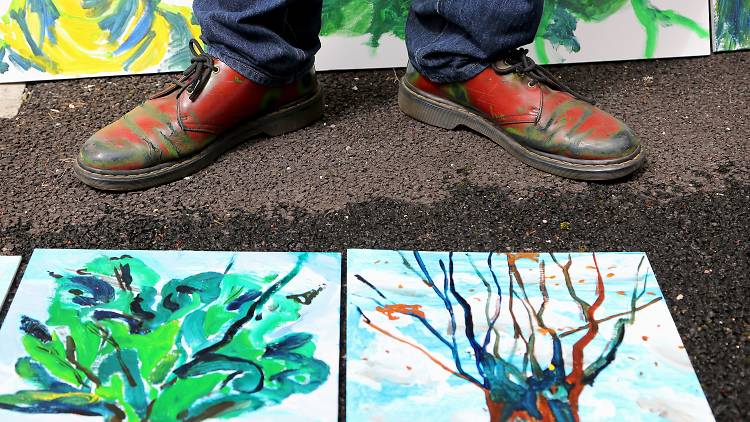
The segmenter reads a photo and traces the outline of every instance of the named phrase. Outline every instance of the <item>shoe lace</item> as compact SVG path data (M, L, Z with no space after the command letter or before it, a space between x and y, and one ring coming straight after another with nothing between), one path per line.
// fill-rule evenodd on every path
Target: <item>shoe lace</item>
M163 90L150 98L154 99L163 96L178 90L177 98L184 92L188 92L191 101L195 101L198 97L210 79L212 72L218 72L219 68L214 65L215 58L204 51L199 42L195 39L189 40L189 48L192 55L191 61L189 67L184 70L181 77L176 81L173 82Z
M595 100L571 88L559 80L547 70L536 63L527 55L529 50L521 48L511 52L501 61L509 66L503 67L498 62L493 63L492 67L498 74L503 75L514 73L522 74L531 79L530 86L533 86L539 83L543 83L553 89L569 93L579 100L594 104Z

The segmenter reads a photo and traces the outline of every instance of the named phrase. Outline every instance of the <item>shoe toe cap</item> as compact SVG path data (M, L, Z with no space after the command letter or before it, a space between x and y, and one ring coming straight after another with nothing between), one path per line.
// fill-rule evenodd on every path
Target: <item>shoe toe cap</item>
M100 132L89 138L82 146L78 158L78 162L82 167L96 171L119 171L136 170L149 166L150 162L149 158L152 154L145 141L134 142L124 137L109 136L105 133Z
M633 131L625 126L622 130L611 136L599 138L587 138L578 143L575 154L579 158L593 160L617 160L626 159L636 153L640 148L640 141Z

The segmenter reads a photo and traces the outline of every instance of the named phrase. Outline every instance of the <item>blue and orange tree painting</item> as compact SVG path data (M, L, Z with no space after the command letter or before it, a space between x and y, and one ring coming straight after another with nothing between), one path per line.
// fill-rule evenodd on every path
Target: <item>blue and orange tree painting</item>
M750 3L745 0L712 0L714 11L714 41L716 49L721 50L733 50L746 48L750 48Z
M312 334L286 329L283 335L277 331L299 319L303 307L311 304L322 288L286 295L279 292L296 279L308 256L300 253L293 268L286 274L255 275L232 272L233 262L228 263L224 272L204 272L163 283L158 273L138 259L128 255L97 258L76 271L48 272L55 281L54 295L49 301L48 320L40 321L25 315L21 317L21 340L27 355L19 357L15 364L15 373L33 388L0 395L0 409L36 414L65 414L103 417L106 421L197 421L213 418L235 417L281 402L293 394L314 392L329 377L330 367L314 356L316 345Z
M362 296L373 305L355 306L362 324L380 334L414 349L442 369L483 391L490 422L513 420L546 421L579 421L579 400L584 389L593 385L598 376L614 361L628 326L634 323L637 312L663 299L656 297L647 302L642 300L647 292L648 276L635 275L631 292L618 292L620 297L629 297L629 310L605 316L596 315L607 298L604 278L594 253L591 276L596 284L593 300L577 291L571 272L573 260L569 255L564 259L551 255L553 261L563 274L565 290L579 311L581 325L558 329L555 313L549 321L545 312L551 302L545 274L545 261L536 253L506 253L508 271L507 280L498 275L492 258L498 254L490 253L486 262L490 277L479 269L467 253L467 258L487 296L480 310L472 309L471 298L459 292L460 288L468 286L466 278L458 282L454 277L454 253L449 253L447 261L439 259L442 280L436 279L429 271L420 253L414 251L412 259L400 252L404 270L417 277L443 307L447 315L447 330L434 323L436 316L423 311L423 303L394 303L376 283L358 274L354 275L371 293ZM398 330L375 322L372 313L384 314L390 321L409 317L453 357L452 364L445 363L433 349L407 338ZM538 264L539 280L535 287L541 300L530 300L532 283L524 280L518 264L521 260ZM602 350L588 350L595 337L600 334L600 324L616 319L611 336ZM513 350L502 350L501 315L510 313ZM568 351L573 360L566 361L563 340L569 336L579 336ZM470 345L471 363L466 362L461 344ZM480 313L483 319L481 326L473 319ZM645 255L638 265L637 274L642 271ZM514 359L518 350L522 351L523 359ZM540 355L551 356L546 362L541 359Z

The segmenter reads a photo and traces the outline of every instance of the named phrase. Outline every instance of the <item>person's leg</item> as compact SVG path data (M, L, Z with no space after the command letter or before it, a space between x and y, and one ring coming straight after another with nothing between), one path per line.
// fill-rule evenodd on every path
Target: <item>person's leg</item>
M111 124L101 129L83 144L74 167L77 176L86 184L104 190L128 190L145 188L180 179L208 165L223 152L256 135L278 135L300 129L320 119L323 110L322 95L313 70L313 57L320 45L318 39L323 0L195 0L195 13L202 26L207 53L195 39L189 43L192 54L191 64L179 80Z
M533 41L543 9L543 0L414 0L407 24L407 44L410 62L399 91L399 105L406 114L425 123L449 129L468 127L490 138L520 160L540 170L566 177L585 180L608 180L628 175L641 166L645 156L636 135L622 122L593 105L591 101L564 85L526 56L527 50L520 47Z
M423 75L437 83L464 81L476 76L504 53L532 42L541 19L544 0L414 0L407 20L406 39L411 64Z
M320 49L319 33L321 25L322 0L194 0L193 5L194 14L202 28L202 39L206 43L208 53L216 57L249 79L264 85L288 83L294 80L309 70L313 64L315 53Z

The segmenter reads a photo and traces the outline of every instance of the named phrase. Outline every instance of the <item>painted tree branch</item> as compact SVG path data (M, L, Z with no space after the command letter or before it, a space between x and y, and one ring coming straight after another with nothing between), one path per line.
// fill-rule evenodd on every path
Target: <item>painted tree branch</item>
M235 321L227 330L219 341L195 353L196 357L214 352L228 344L245 324L253 318L257 309L262 308L271 297L298 275L307 259L307 254L300 254L292 270L280 280L264 291L253 303L248 309L243 317Z
M633 310L629 310L621 313L611 315L607 317L596 320L600 324L618 317L630 314ZM577 328L566 331L560 334L561 338L568 336L586 329L588 328L588 325L584 325ZM664 298L658 297L645 304L634 308L635 311L639 311L660 301Z
M379 332L395 340L418 350L441 368L458 377L466 380L484 390L485 388L481 383L472 377L466 375L455 371L448 367L422 347L414 343L398 337L384 329L373 323L364 313L359 307L356 308L362 317L364 323Z
M417 319L420 323L428 329L428 331L448 347L451 353L458 372L463 377L461 378L469 379L481 385L481 383L469 374L464 371L461 364L457 348L454 343L452 343L443 337L425 317L416 313L412 312L398 310L393 312L400 313ZM391 302L391 306L396 304L391 301L378 289L360 275L355 275L355 278L362 282L376 292L381 297ZM381 307L386 308L388 305L382 303L372 298ZM453 341L455 342L455 337Z

